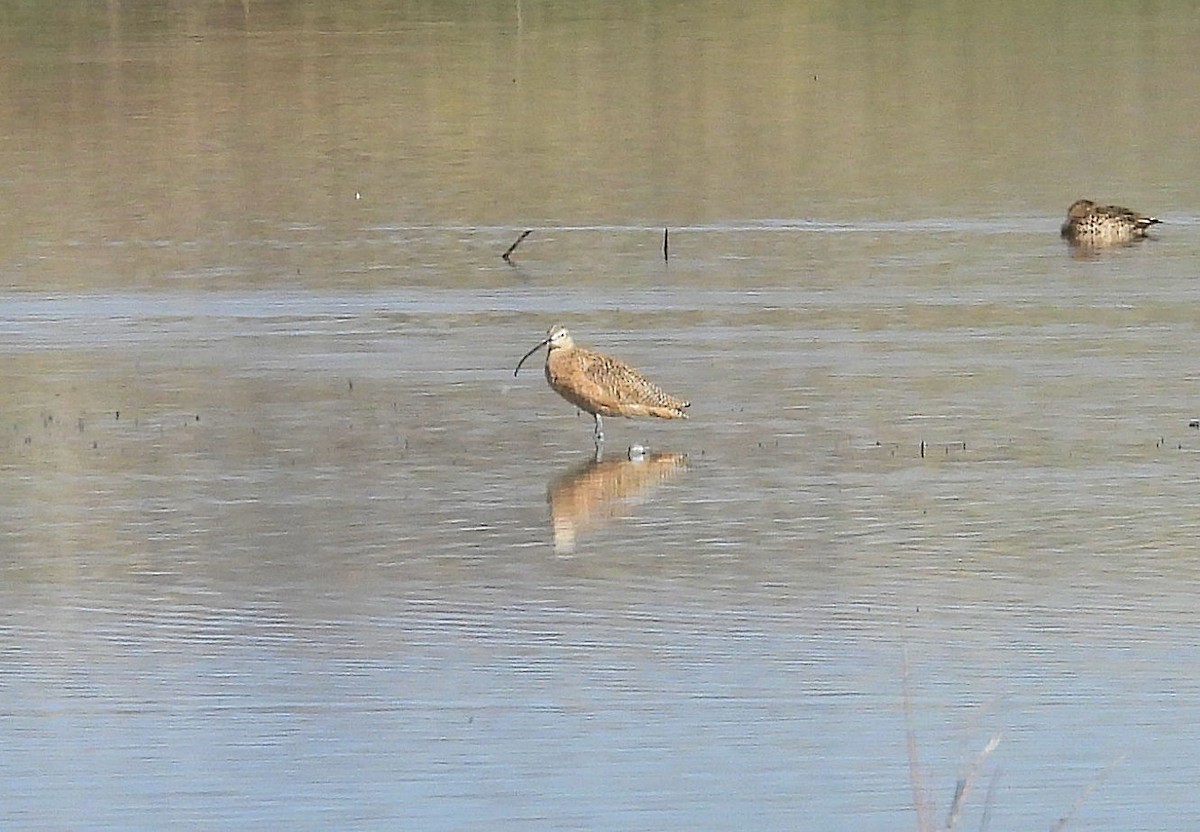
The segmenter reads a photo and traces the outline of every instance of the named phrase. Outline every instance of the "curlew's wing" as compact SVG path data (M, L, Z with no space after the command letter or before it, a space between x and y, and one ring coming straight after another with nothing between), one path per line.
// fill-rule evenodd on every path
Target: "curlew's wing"
M621 410L633 407L660 408L676 411L688 407L689 403L669 395L629 365L617 359L596 353L589 353L583 356L582 372L589 382L594 385L600 399L609 407L615 410Z

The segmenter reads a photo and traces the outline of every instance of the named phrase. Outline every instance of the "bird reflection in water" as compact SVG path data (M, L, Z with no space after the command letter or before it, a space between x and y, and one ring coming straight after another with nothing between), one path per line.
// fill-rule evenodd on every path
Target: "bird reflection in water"
M679 453L650 453L635 445L624 457L604 460L598 448L595 456L582 465L569 470L552 481L547 492L555 550L560 554L573 553L579 535L628 515L634 507L645 502L655 489L687 469L687 455Z

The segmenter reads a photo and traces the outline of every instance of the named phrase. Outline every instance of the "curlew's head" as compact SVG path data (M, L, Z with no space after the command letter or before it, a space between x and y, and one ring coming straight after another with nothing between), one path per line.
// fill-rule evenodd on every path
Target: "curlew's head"
M562 348L570 348L574 346L573 340L567 328L559 323L549 328L546 339L541 343L547 344L550 351Z
M519 362L514 372L514 378L525 360L542 347L547 346L550 352L559 349L570 348L574 345L572 337L565 326L557 324L549 329L546 337L525 354Z

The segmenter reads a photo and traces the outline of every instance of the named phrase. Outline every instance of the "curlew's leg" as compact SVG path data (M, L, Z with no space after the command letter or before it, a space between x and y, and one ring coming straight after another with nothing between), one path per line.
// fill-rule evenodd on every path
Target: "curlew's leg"
M602 420L599 413L595 413L594 416L595 421L594 436L595 443L598 449L603 444L604 438Z

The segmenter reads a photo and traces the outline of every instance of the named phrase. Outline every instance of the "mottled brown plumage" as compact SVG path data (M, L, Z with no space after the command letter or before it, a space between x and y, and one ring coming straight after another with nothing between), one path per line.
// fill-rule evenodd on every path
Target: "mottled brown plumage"
M1138 213L1120 206L1101 206L1090 200L1080 198L1069 207L1067 218L1061 228L1061 235L1075 244L1093 246L1121 245L1147 236L1148 227L1161 221L1156 218Z
M627 364L617 359L575 345L569 331L559 324L549 330L547 337L527 353L518 364L514 376L527 358L543 346L548 347L545 365L545 375L550 386L564 398L595 417L595 437L597 445L603 442L602 416L639 417L643 416L670 419L688 418L684 411L690 403L669 395Z

